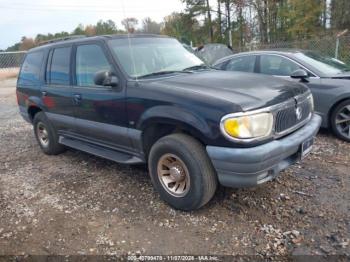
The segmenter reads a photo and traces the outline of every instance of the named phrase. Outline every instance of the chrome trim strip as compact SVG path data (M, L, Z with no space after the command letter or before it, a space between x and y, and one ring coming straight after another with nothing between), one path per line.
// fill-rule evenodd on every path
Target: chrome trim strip
M220 123L220 130L224 137L231 141L236 142L241 144L245 144L253 142L258 142L272 138L276 139L294 131L302 126L308 122L311 118L313 114L311 110L309 115L306 119L294 126L279 133L275 133L275 127L276 115L279 111L296 105L297 100L299 105L301 103L308 99L312 99L312 95L310 91L306 93L294 97L282 103L267 107L255 110L244 112L233 113L225 115L221 118ZM260 113L271 113L273 116L273 121L271 131L269 135L261 137L242 139L237 138L233 137L226 133L224 126L224 121L229 118L245 116L254 115ZM298 101L299 98L303 100ZM302 99L304 97L306 99Z

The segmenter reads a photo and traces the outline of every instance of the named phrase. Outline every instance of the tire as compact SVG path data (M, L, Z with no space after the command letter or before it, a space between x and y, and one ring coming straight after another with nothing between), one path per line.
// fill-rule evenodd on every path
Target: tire
M151 180L153 185L160 195L161 199L168 203L173 208L186 211L198 209L211 200L217 188L218 183L216 173L208 156L203 146L200 142L189 136L184 134L171 134L160 139L154 144L150 151L148 164ZM179 181L167 183L173 181L175 176ZM163 173L167 174L161 175Z
M330 121L332 130L335 135L339 138L345 141L350 142L350 99L348 99L338 104L332 111Z
M33 122L34 132L37 141L43 152L48 155L56 155L61 153L65 151L66 149L64 146L58 143L58 137L57 133L47 118L44 112L39 112L35 114ZM46 137L46 139L43 138Z

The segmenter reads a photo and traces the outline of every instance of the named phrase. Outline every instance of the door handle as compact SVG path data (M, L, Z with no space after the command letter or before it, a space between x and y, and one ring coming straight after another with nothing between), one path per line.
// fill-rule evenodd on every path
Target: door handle
M47 92L45 91L40 92L42 93L42 96L47 96Z
M77 106L78 105L81 103L82 98L81 94L74 94L73 97L74 102Z

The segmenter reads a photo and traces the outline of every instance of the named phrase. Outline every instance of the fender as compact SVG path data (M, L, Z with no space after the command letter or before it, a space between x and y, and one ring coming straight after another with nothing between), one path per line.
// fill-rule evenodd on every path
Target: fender
M162 105L153 107L145 111L141 116L139 120L136 124L136 128L140 130L144 130L148 126L154 123L166 123L178 125L185 128L185 129L189 128L190 130L195 132L199 135L204 138L208 138L212 139L214 137L214 133L208 124L206 120L192 112L185 109L174 106L166 105Z
M338 96L333 98L331 102L331 106L328 110L327 116L328 114L328 120L330 117L330 115L335 106L342 101L348 99L350 99L350 93L342 93L342 94Z
M336 104L343 100L350 99L350 92L346 93L343 93L340 95L336 97L333 98L335 99L332 99L332 105L333 105L332 107Z
M323 82L322 88L318 88L316 93L316 87L311 87L311 90L314 96L315 104L315 111L322 116L322 127L327 128L329 127L330 119L330 115L335 106L341 101L345 99L350 98L350 90L348 86L345 85L349 83L349 80L338 80L343 82L336 86L332 86L327 84L329 79L324 79Z

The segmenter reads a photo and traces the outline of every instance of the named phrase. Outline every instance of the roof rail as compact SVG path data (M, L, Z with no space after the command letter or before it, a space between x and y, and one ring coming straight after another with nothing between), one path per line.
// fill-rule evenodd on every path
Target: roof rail
M60 38L57 38L45 41L39 42L38 46L46 45L47 44L59 42L64 41L87 37L88 36L82 35L73 35L69 36Z

